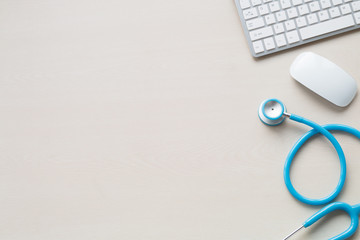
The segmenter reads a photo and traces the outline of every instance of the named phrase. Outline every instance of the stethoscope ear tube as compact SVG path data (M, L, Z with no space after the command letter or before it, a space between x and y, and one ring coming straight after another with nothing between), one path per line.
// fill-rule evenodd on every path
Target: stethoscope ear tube
M358 205L352 206L346 203L342 202L335 202L326 206L317 212L305 221L303 225L306 228L310 226L325 216L334 211L339 210L345 211L349 216L351 220L351 222L350 226L347 230L340 234L336 236L331 238L331 240L343 240L348 238L352 236L356 231L359 224L358 207L359 209L360 205Z
M293 196L298 200L304 203L312 205L320 205L328 203L335 199L341 191L344 185L346 177L346 162L345 158L344 153L339 143L333 135L328 131L342 131L347 132L359 138L360 140L360 131L354 128L345 125L333 124L326 125L322 126L302 117L292 114L291 113L290 119L295 121L309 126L313 128L313 129L305 134L298 140L290 151L286 159L284 169L284 177L285 183L288 189ZM340 178L338 183L336 187L333 192L326 197L318 199L314 199L306 197L297 192L293 185L290 178L290 170L293 159L298 151L303 145L305 142L318 133L320 133L326 137L332 144L337 152L340 162Z

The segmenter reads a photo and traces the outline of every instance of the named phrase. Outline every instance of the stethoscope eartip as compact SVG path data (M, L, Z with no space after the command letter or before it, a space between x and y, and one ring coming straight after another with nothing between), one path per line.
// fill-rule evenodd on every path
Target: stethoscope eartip
M258 113L260 120L265 124L271 126L275 126L281 124L284 120L285 118L284 113L286 110L285 106L282 102L277 99L271 98L273 99L268 99L262 102L259 108L259 112Z

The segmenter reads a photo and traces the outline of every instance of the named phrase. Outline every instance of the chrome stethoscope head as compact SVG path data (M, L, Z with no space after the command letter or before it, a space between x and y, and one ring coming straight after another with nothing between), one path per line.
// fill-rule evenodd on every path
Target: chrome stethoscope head
M258 111L258 115L261 121L265 124L271 126L275 126L281 124L289 114L287 113L286 112L286 108L284 104L280 101L277 99L271 98L273 99L268 99L262 102L260 106Z

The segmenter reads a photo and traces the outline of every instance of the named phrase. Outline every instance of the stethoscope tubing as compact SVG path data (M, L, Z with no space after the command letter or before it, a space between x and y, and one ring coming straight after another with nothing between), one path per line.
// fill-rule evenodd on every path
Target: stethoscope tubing
M307 125L313 129L303 135L294 145L287 156L284 167L284 178L286 186L293 197L301 202L312 205L321 205L331 203L317 212L304 222L302 226L294 231L284 239L287 239L303 228L307 228L320 219L331 212L338 210L346 211L351 219L351 223L348 229L334 237L333 237L328 240L342 240L346 239L354 234L359 224L358 214L360 216L360 204L352 206L343 202L337 202L329 203L332 201L339 195L345 183L347 169L345 156L341 146L337 140L330 131L342 131L351 134L360 139L360 131L352 127L344 125L336 124L320 125L312 121L294 114L287 113L282 102L276 99L270 99L263 101L259 108L259 117L262 122L270 126L276 126L283 122L286 117L288 117L292 120ZM299 150L310 138L319 133L326 137L334 147L338 155L340 163L340 177L337 185L333 191L328 196L318 199L309 198L302 195L295 189L291 181L290 175L291 165L295 156Z
M297 122L302 123L309 126L313 128L313 129L306 133L295 143L293 147L290 151L286 159L284 169L284 177L285 183L288 189L293 196L298 200L304 203L312 205L322 205L330 202L338 196L342 189L345 183L346 175L346 162L344 153L339 143L333 135L328 131L341 131L349 133L355 136L360 139L360 131L352 127L344 125L338 124L330 124L322 126L312 121L294 114L290 114L290 119ZM306 197L300 194L294 187L291 181L290 176L290 171L291 165L296 154L306 141L318 133L320 133L326 137L330 141L334 147L338 155L340 163L340 177L337 185L333 192L331 192L328 196L318 199L314 199Z

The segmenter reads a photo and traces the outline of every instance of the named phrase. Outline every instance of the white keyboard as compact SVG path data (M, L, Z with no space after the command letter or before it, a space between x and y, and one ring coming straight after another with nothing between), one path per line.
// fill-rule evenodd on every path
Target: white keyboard
M352 30L360 28L360 0L235 0L244 31L251 51L254 57L259 57L287 49L310 42Z

